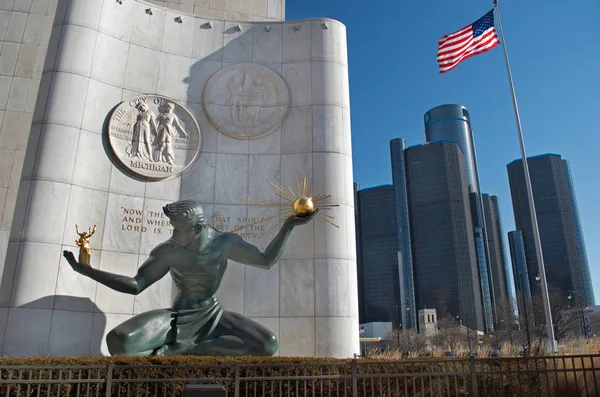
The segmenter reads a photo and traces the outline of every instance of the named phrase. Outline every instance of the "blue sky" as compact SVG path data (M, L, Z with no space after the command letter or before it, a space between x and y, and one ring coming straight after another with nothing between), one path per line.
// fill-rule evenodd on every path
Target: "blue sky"
M430 108L447 102L465 105L471 113L476 145L481 185L484 192L499 195L505 233L515 228L506 165L520 155L506 70L501 46L467 60L448 73L439 75L436 60L437 41L440 36L454 31L474 21L494 7L492 1L458 0L377 0L370 2L362 0L286 0L287 20L315 17L329 17L343 22L347 26L353 147L354 177L362 188L391 183L389 140L398 137L405 138L409 146L425 141L422 116ZM597 42L600 35L600 2L593 0L562 1L556 0L500 0L501 14L521 116L526 148L528 156L552 152L570 160L596 296L600 303L600 175L600 122L600 47Z

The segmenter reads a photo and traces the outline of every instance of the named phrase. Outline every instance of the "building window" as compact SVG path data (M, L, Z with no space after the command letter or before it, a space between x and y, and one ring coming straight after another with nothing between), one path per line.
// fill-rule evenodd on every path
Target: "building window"
M469 119L469 114L468 110L463 108L462 111L463 116L468 119Z
M430 117L429 113L426 113L424 117L424 122L427 123L429 122L430 118Z

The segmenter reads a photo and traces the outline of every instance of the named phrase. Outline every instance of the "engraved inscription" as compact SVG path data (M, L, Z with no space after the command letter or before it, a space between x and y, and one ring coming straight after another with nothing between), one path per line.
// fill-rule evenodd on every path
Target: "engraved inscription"
M136 174L151 179L162 179L181 172L192 162L198 153L202 142L200 129L191 113L184 107L171 99L156 95L143 95L122 102L112 113L108 125L108 134L111 147L116 156L127 169Z
M219 131L233 138L240 139L254 139L266 136L281 126L290 105L290 94L288 86L279 74L265 66L256 64L236 64L222 69L210 77L204 89L204 106L210 121Z

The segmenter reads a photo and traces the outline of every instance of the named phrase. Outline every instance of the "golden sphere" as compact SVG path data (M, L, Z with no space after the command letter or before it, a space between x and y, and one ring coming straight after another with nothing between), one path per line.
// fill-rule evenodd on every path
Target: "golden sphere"
M293 206L293 210L295 215L300 217L304 217L312 214L315 210L313 201L311 197L300 197L294 201Z

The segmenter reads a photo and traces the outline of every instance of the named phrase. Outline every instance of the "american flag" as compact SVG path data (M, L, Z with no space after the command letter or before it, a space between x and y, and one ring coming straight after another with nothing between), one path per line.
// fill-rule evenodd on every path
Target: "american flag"
M494 18L493 9L473 23L453 33L444 36L439 39L437 58L440 70L440 75L454 68L462 61L473 56L490 50L500 43L494 27Z

